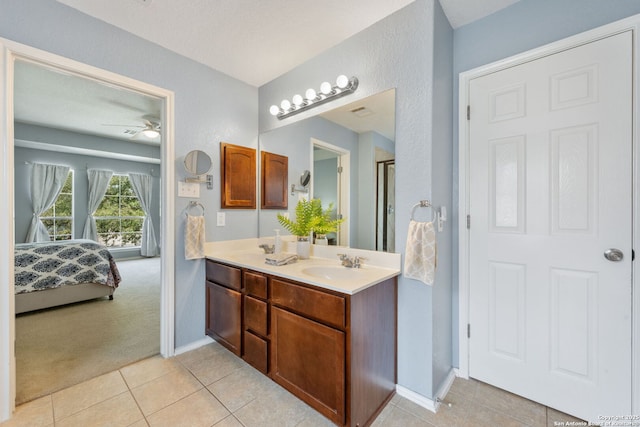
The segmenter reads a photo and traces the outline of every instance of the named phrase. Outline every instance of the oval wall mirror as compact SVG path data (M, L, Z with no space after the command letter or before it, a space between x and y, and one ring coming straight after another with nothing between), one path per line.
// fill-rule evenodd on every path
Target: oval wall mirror
M212 160L208 154L200 150L193 150L188 153L185 157L184 163L186 171L193 175L199 176L207 174L212 168Z

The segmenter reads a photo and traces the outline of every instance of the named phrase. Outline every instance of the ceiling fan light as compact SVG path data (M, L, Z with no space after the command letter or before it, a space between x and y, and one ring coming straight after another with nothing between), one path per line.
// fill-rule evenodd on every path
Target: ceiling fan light
M152 129L146 129L142 131L143 135L148 138L154 138L158 137L160 133L156 130Z

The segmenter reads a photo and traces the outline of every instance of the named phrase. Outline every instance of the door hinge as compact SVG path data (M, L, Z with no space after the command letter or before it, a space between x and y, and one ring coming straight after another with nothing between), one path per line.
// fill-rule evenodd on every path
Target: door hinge
M635 259L635 251L636 250L632 249L632 261L636 260Z
M470 324L467 324L467 337L470 338Z
M337 171L338 173L342 173L343 172L343 168L342 166L338 166Z
M467 229L470 229L470 215L467 215L466 220L466 225Z
M470 105L467 105L467 111L466 109L467 116L467 120L470 120Z

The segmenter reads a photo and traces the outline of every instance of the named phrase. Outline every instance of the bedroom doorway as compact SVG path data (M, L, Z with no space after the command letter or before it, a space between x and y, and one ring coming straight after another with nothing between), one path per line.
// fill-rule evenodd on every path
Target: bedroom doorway
M14 408L16 395L15 322L13 262L16 237L14 225L19 214L15 212L16 205L15 178L16 149L22 146L16 134L23 131L30 137L21 139L44 145L37 135L43 129L29 128L15 129L13 119L24 113L14 108L13 84L18 77L16 63L28 63L53 72L64 78L97 83L124 96L119 106L118 98L108 98L114 108L127 109L131 97L146 97L159 105L157 120L163 125L157 127L160 139L158 161L155 165L148 164L148 174L156 176L159 189L157 235L162 238L162 252L158 261L160 287L158 308L160 315L158 329L160 353L166 357L174 355L174 225L172 220L174 208L174 171L172 167L163 167L174 163L173 137L173 93L154 86L7 40L0 39L3 54L0 58L0 76L8 93L0 92L0 111L2 135L0 142L0 162L5 172L0 179L0 202L6 207L0 215L3 234L8 237L0 245L0 268L2 276L0 282L0 364L3 368L0 377L0 421L9 418ZM94 156L100 152L105 152L109 144L105 142L91 147L71 147L77 153ZM57 129L50 133L77 131L99 138L98 132L82 131L78 124L72 124L65 129ZM141 147L136 154L119 154L128 161L132 160L130 156L141 158L153 158L147 154L149 147ZM99 126L112 124L137 126L135 122L114 123L110 118L100 117L93 125ZM140 111L141 127L153 120ZM49 155L68 149L48 149ZM74 226L74 234L78 237L78 227Z

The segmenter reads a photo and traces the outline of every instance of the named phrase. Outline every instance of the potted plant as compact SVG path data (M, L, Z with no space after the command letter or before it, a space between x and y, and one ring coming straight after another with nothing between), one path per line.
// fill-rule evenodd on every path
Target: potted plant
M325 210L322 209L321 199L313 199L309 200L301 199L298 203L295 210L296 216L295 221L280 214L277 215L279 223L288 231L297 237L297 251L300 258L304 259L309 257L309 239L312 232L319 234L326 234L332 232L336 232L340 224L345 219L331 219L331 215L333 208L332 204Z

